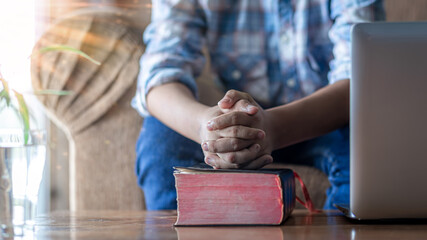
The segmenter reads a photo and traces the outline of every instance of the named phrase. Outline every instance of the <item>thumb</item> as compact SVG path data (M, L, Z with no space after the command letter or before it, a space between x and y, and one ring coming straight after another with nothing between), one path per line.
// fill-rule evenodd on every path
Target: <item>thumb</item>
M242 111L247 113L251 115L258 113L258 109L257 105L250 95L246 93L237 91L235 90L229 90L224 96L218 103L219 108L221 109L223 113L226 113L230 111Z
M231 108L225 109L224 109L220 107L220 109L223 113L227 113L233 111L237 111L244 112L250 115L252 115L256 114L259 110L259 108L255 105L246 100L239 100L238 102L234 104ZM219 103L218 105L220 105Z

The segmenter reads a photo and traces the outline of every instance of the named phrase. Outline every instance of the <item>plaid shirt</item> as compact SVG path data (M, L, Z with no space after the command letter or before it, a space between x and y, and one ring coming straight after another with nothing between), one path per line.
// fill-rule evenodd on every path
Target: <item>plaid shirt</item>
M136 95L133 100L132 104L142 116L149 116L146 106L146 95L153 87L170 82L182 82L197 96L197 88L195 79L202 71L205 61L202 51L203 47L207 47L211 61L211 67L217 84L225 90L234 89L247 92L253 96L256 101L266 108L288 103L311 94L319 88L343 79L349 79L351 73L350 50L350 30L353 23L378 20L385 18L381 0L153 0L152 21L144 33L144 41L147 47L145 53L141 59L141 67Z

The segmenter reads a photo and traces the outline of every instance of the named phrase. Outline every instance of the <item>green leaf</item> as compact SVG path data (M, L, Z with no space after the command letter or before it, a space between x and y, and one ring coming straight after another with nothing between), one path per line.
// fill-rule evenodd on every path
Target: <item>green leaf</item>
M0 93L0 100L2 99L6 99L4 100L8 101L7 96L8 98L8 95L5 89L3 89Z
M0 99L3 98L7 101L6 102L7 106L10 106L10 100L11 102L10 93L10 89L6 80L2 78L0 78L0 82L1 81L3 86L3 90L0 93Z
M46 89L42 90L35 90L34 93L36 95L57 95L61 96L65 95L69 95L73 94L73 91L62 91L50 89Z
M19 111L23 121L24 127L24 140L26 145L28 142L30 125L29 120L29 113L26 102L25 101L23 95L18 92L14 90L13 90L18 101L19 105Z
M97 65L100 65L101 63L80 50L74 48L66 45L49 45L51 46L44 47L39 50L39 53L43 54L44 53L52 51L65 51L74 53L88 60Z
M2 104L1 100L0 102L0 114L3 110L4 109L8 106L7 105L3 104ZM1 99L1 92L0 94L0 101Z

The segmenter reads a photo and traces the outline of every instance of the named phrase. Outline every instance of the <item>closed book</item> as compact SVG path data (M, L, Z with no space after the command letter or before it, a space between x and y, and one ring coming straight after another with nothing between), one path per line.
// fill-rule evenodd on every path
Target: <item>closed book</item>
M295 185L294 174L292 170L288 169L270 170L272 169L252 170L237 170L219 169L219 170L200 168L175 168L174 174L176 183L178 210L177 208L177 220L175 225L179 226L194 225L279 225L290 215L295 205Z

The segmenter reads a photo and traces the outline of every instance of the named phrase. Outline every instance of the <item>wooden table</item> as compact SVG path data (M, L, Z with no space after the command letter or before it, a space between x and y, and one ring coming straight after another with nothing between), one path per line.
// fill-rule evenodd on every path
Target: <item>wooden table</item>
M332 211L311 215L306 210L295 210L292 215L283 225L275 227L260 226L240 227L173 227L176 217L176 211L143 211L139 212L107 211L81 212L76 213L58 212L45 217L39 217L36 221L35 232L28 234L22 239L144 239L177 239L182 240L235 239L239 240L258 239L280 240L285 239L382 239L427 239L427 221L403 222L394 223L386 222L377 223L367 222L361 223L350 221L344 217L337 211Z

